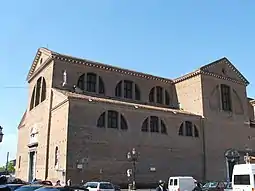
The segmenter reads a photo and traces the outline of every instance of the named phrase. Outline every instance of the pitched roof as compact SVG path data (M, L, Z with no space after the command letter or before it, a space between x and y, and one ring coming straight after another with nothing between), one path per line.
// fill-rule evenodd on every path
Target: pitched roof
M29 80L30 78L33 74L36 68L37 63L42 53L46 53L47 54L51 57L52 57L52 51L51 51L47 49L42 47L43 48L40 48L38 49L36 54L32 63L32 66L31 66L27 76L26 80Z
M135 76L147 79L158 80L167 83L177 83L200 74L203 73L208 75L212 75L219 78L226 79L230 80L234 82L239 82L236 80L232 79L208 72L207 69L216 65L220 63L225 62L237 75L245 85L249 84L248 80L244 77L228 59L224 57L201 67L198 69L183 76L179 77L175 79L174 80L165 78L143 73L117 67L86 59L79 58L64 54L61 54L48 49L41 47L43 48L39 48L35 57L32 65L27 76L27 80L28 80L32 77L41 54L43 53L48 55L50 58L70 62L68 63L78 64L82 64L87 66L94 67L107 70L125 74L128 75ZM41 68L43 67L42 65Z
M82 99L90 101L95 101L107 103L112 104L120 105L124 105L132 107L136 107L146 109L161 111L174 113L175 114L183 114L199 116L201 116L190 112L189 112L181 110L168 108L152 106L150 105L141 104L133 103L117 100L112 99L108 98L96 97L83 94L76 93L64 90L56 89L58 88L53 88L54 90L59 92L69 97L70 98Z
M20 122L18 126L18 129L22 126L25 120L27 112L27 109L23 114L23 115Z
M210 75L215 77L232 81L236 83L241 83L236 80L225 76L221 76L207 71L209 68L221 63L224 62L235 72L240 79L242 83L246 85L246 86L250 84L249 83L248 81L237 69L227 58L223 57L224 58L219 59L201 67L198 69L194 71L177 78L172 81L175 83L177 83L184 80L188 79L197 75L202 74Z
M122 69L124 68L117 67L110 65L104 64L99 62L93 61L86 59L79 58L64 54L61 54L53 51L46 48L39 48L35 57L32 65L27 76L27 80L29 80L33 74L35 70L38 59L39 59L42 52L47 53L51 58L69 62L75 64L83 64L88 66L93 67L99 68L111 71L113 71L121 73L128 75L140 77L142 78L156 80L161 81L166 83L170 83L174 82L170 79L165 78L152 75L127 69Z
M244 83L244 84L248 85L249 83L249 82L239 71L226 57L224 57L222 58L217 60L213 62L208 64L201 67L200 66L200 70L205 71L209 68L214 66L218 64L223 62L227 64L236 74Z

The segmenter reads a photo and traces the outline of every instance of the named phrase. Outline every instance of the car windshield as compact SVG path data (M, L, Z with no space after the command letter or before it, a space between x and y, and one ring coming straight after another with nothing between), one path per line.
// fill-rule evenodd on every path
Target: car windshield
M33 191L43 186L39 185L30 185L28 186L22 186L16 189L15 191Z
M206 183L203 187L204 188L216 188L218 183L216 182L210 182Z
M71 191L72 189L65 187L42 187L36 190L37 191Z
M22 186L23 185L20 185L16 184L18 185L12 184L14 185L7 185L11 190L12 191L13 191Z
M87 188L97 188L98 184L98 183L89 182L84 185L86 189Z
M109 183L100 183L100 187L98 188L103 189L113 189L113 185Z

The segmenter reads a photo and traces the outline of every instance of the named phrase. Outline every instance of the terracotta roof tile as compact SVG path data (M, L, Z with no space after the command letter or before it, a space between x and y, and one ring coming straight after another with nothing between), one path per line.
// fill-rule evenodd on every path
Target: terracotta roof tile
M182 114L199 116L201 116L190 112L189 112L181 110L168 108L154 106L142 104L133 103L122 101L106 98L97 97L81 94L59 89L53 88L55 90L69 97L73 98L89 100L91 99L91 101L97 101L102 102L119 105L124 105L128 106L141 108L155 110L167 112L170 112L176 114Z

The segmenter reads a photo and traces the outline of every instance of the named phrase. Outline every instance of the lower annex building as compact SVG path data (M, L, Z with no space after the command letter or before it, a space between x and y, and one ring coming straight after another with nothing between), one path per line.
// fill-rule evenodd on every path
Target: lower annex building
M27 108L18 127L18 141L16 171L16 176L25 180L44 179L55 181L59 179L63 181L70 179L75 183L98 179L110 180L115 183L127 183L128 179L126 173L128 169L132 168L131 164L127 159L127 153L134 148L140 153L136 167L136 179L138 184L155 182L162 178L166 180L169 176L190 175L199 180L223 180L230 179L234 163L243 162L243 156L254 149L255 143L253 138L255 134L254 115L254 100L247 97L246 87L249 83L227 58L223 58L202 67L184 76L172 80L120 68L62 54L43 48L39 48L29 71L27 78L29 88Z

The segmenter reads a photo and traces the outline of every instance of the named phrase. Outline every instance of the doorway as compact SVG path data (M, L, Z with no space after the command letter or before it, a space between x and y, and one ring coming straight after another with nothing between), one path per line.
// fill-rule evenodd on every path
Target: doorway
M228 161L228 167L229 181L232 182L232 177L234 165L237 164L237 161L233 160L234 161L230 160L232 161Z
M35 177L35 165L36 159L35 161L36 152L34 151L30 152L29 153L29 171L28 180L29 182L33 180Z
M239 163L240 155L238 151L234 149L230 149L225 152L226 168L227 176L226 174L227 178L226 176L228 182L231 182L232 181L232 177L234 165L238 164Z

